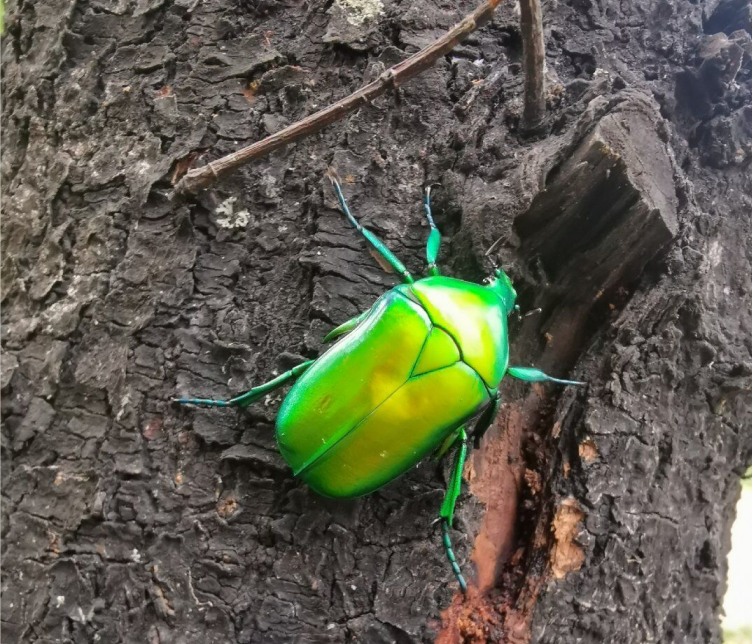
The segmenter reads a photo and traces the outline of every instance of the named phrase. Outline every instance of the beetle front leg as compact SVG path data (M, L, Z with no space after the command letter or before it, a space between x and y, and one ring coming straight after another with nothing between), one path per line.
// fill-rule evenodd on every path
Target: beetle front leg
M412 284L414 279L403 263L388 249L384 243L380 240L369 230L361 225L359 221L353 216L348 206L335 172L331 169L327 174L333 186L342 211L351 223L367 240L388 264L400 275L404 283Z
M442 506L439 514L442 525L442 539L447 558L463 593L467 593L467 585L454 554L449 533L452 524L456 502L461 490L463 468L467 453L467 435L464 428L460 428L458 438L460 443L455 462Z
M439 231L435 224L432 214L430 202L430 196L431 186L428 186L425 193L424 204L426 215L430 228L429 237L427 243L426 252L428 267L428 271L429 275L439 275L440 272L436 264L441 242L441 236Z
M301 375L313 364L314 360L309 360L276 377L272 380L264 384L254 388L238 396L228 400L222 400L191 398L174 398L173 401L182 404L189 404L212 407L246 407L271 392L280 387L289 381L296 378Z
M518 367L512 366L507 368L507 374L515 378L528 382L551 382L566 385L571 385L582 386L588 384L584 382L559 379L549 376L540 370L529 367Z

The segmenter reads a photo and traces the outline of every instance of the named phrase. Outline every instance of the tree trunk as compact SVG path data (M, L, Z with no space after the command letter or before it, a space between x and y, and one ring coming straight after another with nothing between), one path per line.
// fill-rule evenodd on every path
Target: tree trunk
M172 184L187 170L253 142L350 93L446 30L475 6L470 2L425 3L369 0L299 3L262 0L22 0L8 4L3 38L3 362L3 642L317 642L718 642L720 604L739 477L752 459L750 392L752 385L752 199L752 47L749 3L741 0L580 1L545 4L548 110L543 134L535 140L519 136L523 88L518 20L512 4L428 72L317 135L245 168L196 197L171 198ZM489 272L482 254L500 236L499 256L515 281L523 310L541 306L543 313L512 324L512 362L588 381L586 390L505 382L499 419L469 461L453 539L472 588L461 597L441 549L436 518L449 468L432 459L370 497L345 502L319 498L293 477L276 450L272 422L282 394L241 411L179 408L169 400L178 393L226 398L321 352L321 339L334 326L368 308L397 278L383 272L336 208L324 171L336 167L356 216L381 236L414 273L420 273L427 230L420 207L422 187L436 182L434 213L445 240L440 260L443 273L478 282Z

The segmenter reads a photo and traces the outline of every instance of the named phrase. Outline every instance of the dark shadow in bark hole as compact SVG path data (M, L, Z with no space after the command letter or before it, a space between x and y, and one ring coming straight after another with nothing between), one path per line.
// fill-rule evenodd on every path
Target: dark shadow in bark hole
M520 60L522 56L523 46L521 33L518 27L513 25L506 25L499 30L499 39L501 44L506 50L507 55L511 60L516 62Z
M568 51L566 47L562 47L563 53L569 58L576 77L581 78L591 79L593 76L597 67L596 60L594 56L590 54L579 52Z

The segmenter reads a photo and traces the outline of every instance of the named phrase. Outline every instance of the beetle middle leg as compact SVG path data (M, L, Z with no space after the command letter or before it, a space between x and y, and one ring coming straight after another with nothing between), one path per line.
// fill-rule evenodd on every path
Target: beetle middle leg
M253 388L246 392L238 396L228 400L222 400L191 398L177 398L172 400L181 404L189 404L212 407L246 407L289 381L294 379L301 375L313 364L314 360L309 360L287 371L268 382Z
M328 333L323 340L324 343L331 341L354 330L367 316L370 313L371 309L366 311L340 325Z
M344 197L341 187L334 171L330 169L328 175L336 194L342 211L351 223L367 240L396 272L401 275L403 282L408 283L413 283L414 279L403 263L388 249L384 243L380 240L370 231L361 225L359 221L352 215Z

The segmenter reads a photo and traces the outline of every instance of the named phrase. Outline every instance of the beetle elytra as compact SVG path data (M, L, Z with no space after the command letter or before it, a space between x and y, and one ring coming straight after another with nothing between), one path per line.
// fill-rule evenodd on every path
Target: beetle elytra
M178 403L222 407L245 407L288 382L296 380L277 414L276 435L280 452L293 471L317 493L338 499L367 495L400 476L432 452L441 457L454 447L454 464L440 512L442 539L450 564L463 592L467 586L453 553L449 533L461 484L468 439L467 424L476 418L472 434L477 442L493 421L499 406L499 386L505 374L528 382L583 383L553 378L537 369L509 366L508 317L515 309L516 293L507 274L497 267L484 286L441 275L436 264L441 238L430 211L430 187L425 194L424 206L430 229L427 247L428 277L415 280L401 261L351 214L335 174L329 175L343 213L404 282L388 291L367 311L329 332L324 341L339 340L317 359L305 362L267 382L229 400L179 398Z

